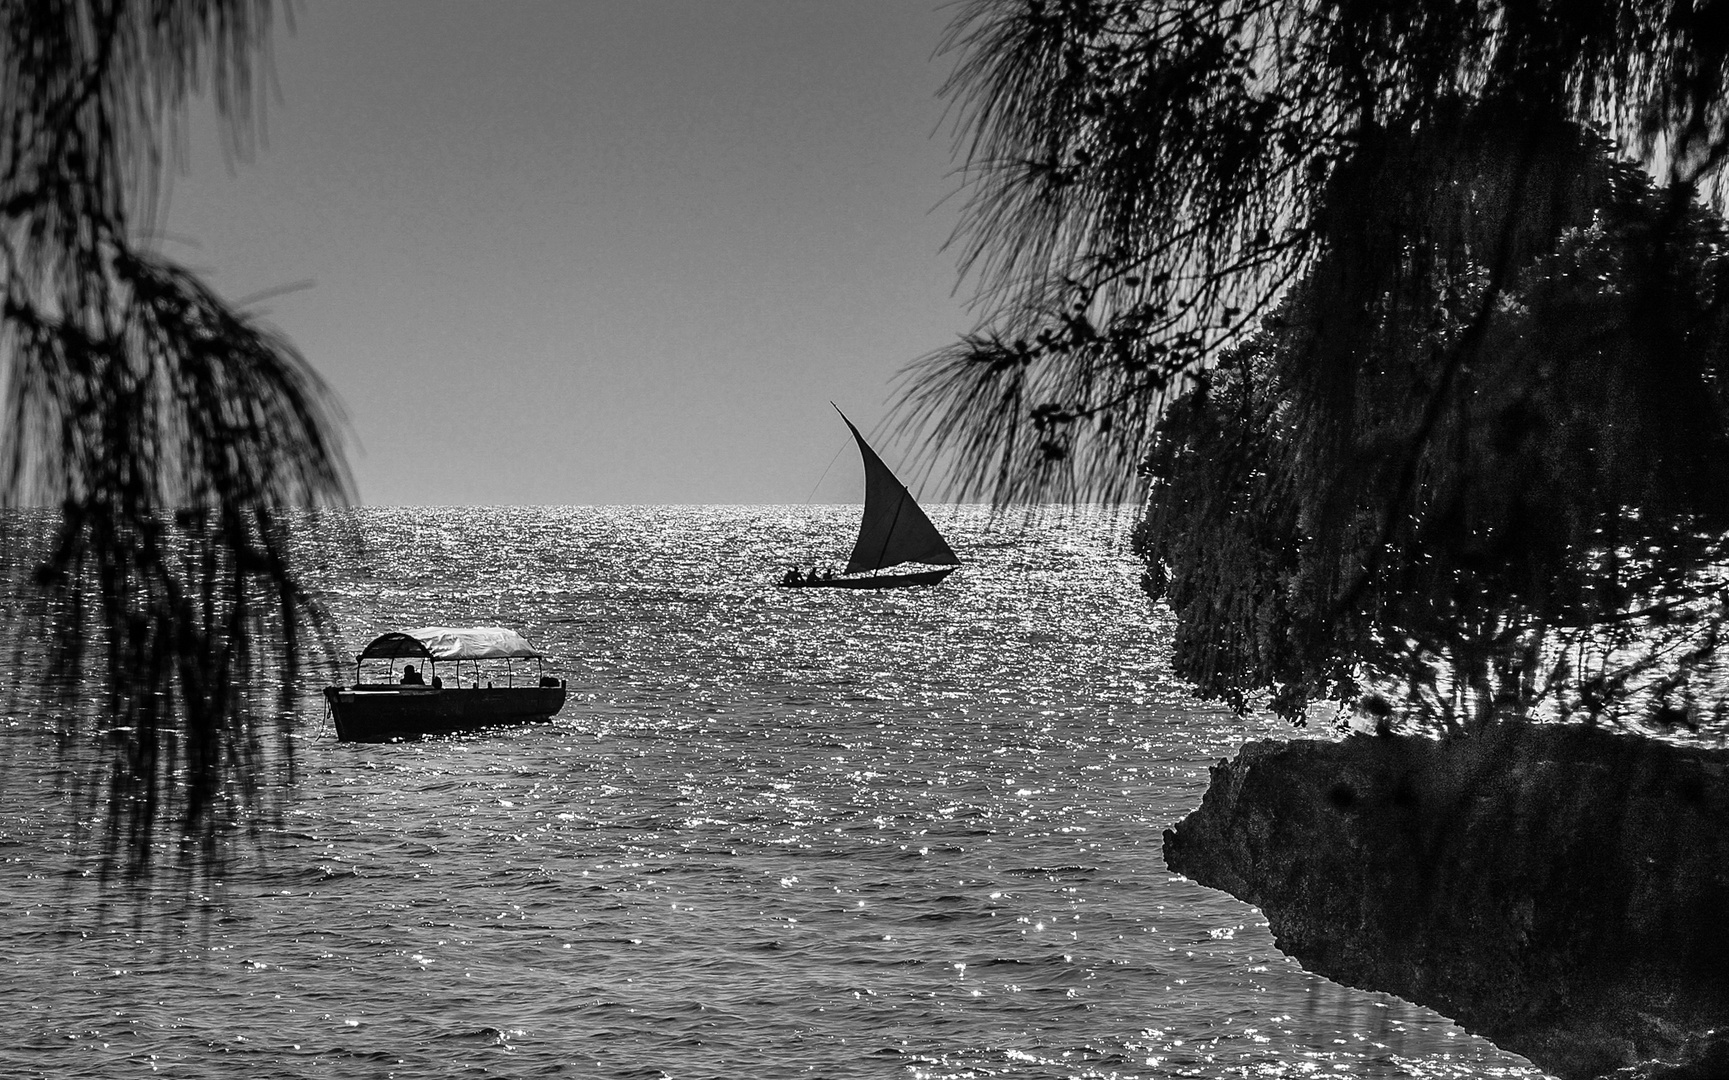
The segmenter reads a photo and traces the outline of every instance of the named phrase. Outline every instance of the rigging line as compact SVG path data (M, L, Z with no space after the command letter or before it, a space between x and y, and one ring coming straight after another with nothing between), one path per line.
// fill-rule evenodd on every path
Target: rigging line
M816 491L818 489L835 462L841 454L847 448L844 440L836 453L817 481L813 486L805 502L805 505L810 505Z

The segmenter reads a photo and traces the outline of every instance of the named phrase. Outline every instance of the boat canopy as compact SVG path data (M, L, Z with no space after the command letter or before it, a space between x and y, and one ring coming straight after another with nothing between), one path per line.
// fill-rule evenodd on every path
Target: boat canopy
M416 658L430 658L431 654L424 643L410 635L398 632L391 632L380 636L365 646L358 659L391 658L411 657Z
M409 657L417 657L438 660L470 660L512 658L541 658L547 655L534 648L516 631L501 627L424 627L402 632L387 633L371 641L360 654L359 659Z

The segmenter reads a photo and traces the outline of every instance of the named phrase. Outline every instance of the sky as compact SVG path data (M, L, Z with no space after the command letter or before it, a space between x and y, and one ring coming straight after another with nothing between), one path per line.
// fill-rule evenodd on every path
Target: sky
M157 224L162 252L198 269L231 300L266 295L254 305L295 344L331 387L348 416L348 454L361 502L373 505L855 502L863 494L857 454L830 401L845 409L892 465L910 464L911 450L882 429L898 371L974 326L947 242L959 215L951 126L938 91L953 61L937 51L952 9L939 0L304 0L276 33L264 148L248 162L226 161L209 122L194 117L188 155Z

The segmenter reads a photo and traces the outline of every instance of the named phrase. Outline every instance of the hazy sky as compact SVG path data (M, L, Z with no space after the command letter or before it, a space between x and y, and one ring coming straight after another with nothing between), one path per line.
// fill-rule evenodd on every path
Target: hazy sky
M868 432L884 417L896 371L972 326L945 242L957 217L950 136L937 92L950 61L934 54L950 13L938 0L365 0L307 0L277 39L267 147L230 171L212 139L194 138L188 174L175 178L162 248L203 271L231 299L311 281L260 305L330 383L348 411L360 498L370 504L805 502L832 461L814 501L852 501L862 492L856 457L831 398ZM888 444L883 453L895 465L907 449Z

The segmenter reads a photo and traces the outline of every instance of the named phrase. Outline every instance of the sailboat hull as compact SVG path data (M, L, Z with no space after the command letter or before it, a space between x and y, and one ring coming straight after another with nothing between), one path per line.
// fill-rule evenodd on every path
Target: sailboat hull
M945 567L936 570L912 573L854 577L837 577L812 581L804 579L796 581L784 580L778 583L782 588L824 588L876 590L938 584L954 571L955 567Z

